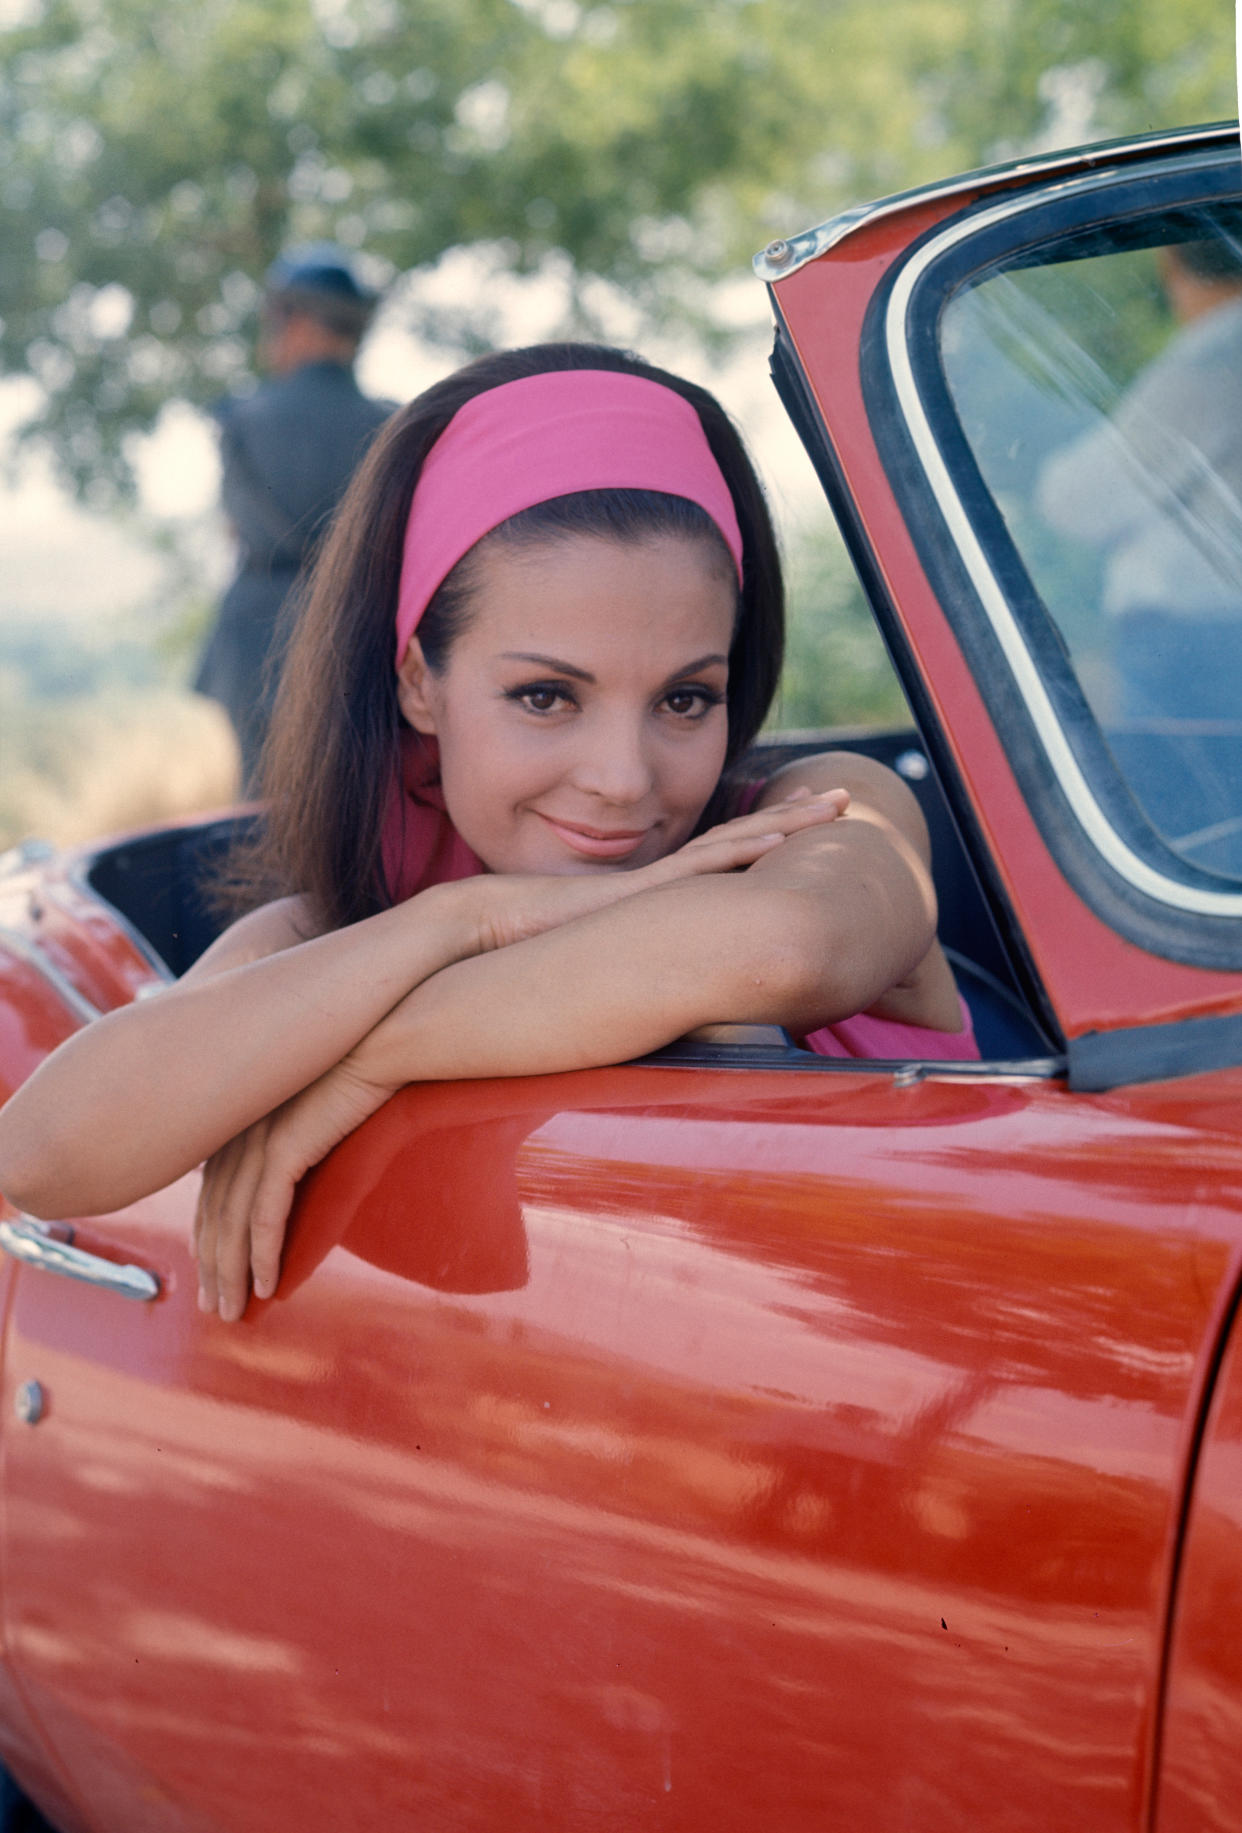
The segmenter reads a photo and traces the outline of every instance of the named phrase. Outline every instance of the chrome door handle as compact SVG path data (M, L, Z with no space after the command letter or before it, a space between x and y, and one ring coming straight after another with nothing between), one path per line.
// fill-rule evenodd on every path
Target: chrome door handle
M0 1249L28 1266L81 1281L125 1297L146 1302L159 1296L160 1284L155 1275L136 1265L115 1263L75 1247L68 1241L54 1237L48 1224L30 1216L20 1215L16 1222L0 1221Z

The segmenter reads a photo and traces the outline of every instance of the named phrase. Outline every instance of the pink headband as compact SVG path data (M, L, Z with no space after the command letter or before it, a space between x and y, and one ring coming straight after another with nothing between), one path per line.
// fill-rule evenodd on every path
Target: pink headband
M742 577L742 541L733 500L692 405L672 389L644 377L610 370L575 370L542 373L503 384L476 396L457 412L428 454L416 488L406 531L396 619L398 667L433 593L464 554L489 532L522 510L553 498L599 488L639 488L687 498L707 511L725 540Z

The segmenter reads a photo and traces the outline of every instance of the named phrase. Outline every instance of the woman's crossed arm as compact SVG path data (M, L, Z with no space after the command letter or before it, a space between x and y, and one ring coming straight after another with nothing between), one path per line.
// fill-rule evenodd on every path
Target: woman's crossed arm
M796 799L724 825L638 872L543 878L481 877L431 888L408 902L355 925L307 940L308 918L295 899L267 907L236 924L180 982L155 996L119 1009L86 1026L52 1055L0 1111L0 1188L12 1203L46 1219L110 1211L168 1184L277 1111L339 1063L413 989L452 964L509 946L685 875L724 874L752 862L798 828L832 820L846 797Z
M956 992L935 938L935 910L922 821L905 787L866 760L830 761L855 798L846 820L807 826L761 856L748 872L667 882L505 948L446 967L407 994L338 1066L222 1154L206 1179L196 1232L203 1306L239 1317L251 1277L260 1297L274 1291L288 1210L298 1178L403 1085L411 1081L544 1073L615 1063L643 1054L706 1022L776 1022L800 1033L868 1008L913 1023L953 1030L961 1024ZM773 784L773 796L818 786L826 760ZM749 820L770 820L772 809L762 805Z

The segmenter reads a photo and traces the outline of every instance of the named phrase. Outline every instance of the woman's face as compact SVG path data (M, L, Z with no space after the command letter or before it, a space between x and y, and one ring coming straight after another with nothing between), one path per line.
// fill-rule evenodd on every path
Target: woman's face
M475 554L467 622L438 675L428 669L415 639L399 674L400 708L414 729L438 738L445 803L457 831L492 872L564 873L635 869L672 851L689 837L724 768L727 734L726 689L737 592L727 561L711 544L669 535L633 543L592 536L566 536L518 546L488 541Z

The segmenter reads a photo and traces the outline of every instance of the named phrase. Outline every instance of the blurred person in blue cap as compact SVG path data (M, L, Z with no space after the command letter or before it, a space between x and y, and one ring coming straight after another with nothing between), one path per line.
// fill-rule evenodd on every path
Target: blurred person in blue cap
M238 565L200 660L194 688L224 705L239 740L243 789L250 787L268 723L279 665L273 649L279 614L299 572L313 550L364 451L394 405L364 396L353 374L358 349L378 302L378 294L360 278L354 256L334 243L315 243L285 250L266 274L258 355L269 376L253 395L225 402L217 411L223 472L222 501L238 545Z

